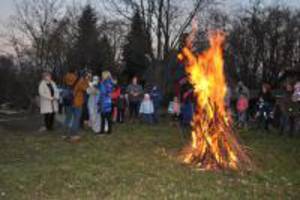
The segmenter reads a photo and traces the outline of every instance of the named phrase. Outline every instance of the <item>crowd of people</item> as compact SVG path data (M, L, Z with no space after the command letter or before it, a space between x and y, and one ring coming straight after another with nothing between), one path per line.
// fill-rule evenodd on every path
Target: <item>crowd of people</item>
M148 88L144 88L139 83L138 77L133 77L130 84L126 86L119 84L117 80L112 77L109 71L102 72L101 77L92 75L89 71L80 74L70 70L64 77L63 86L58 88L52 78L51 73L45 72L39 86L40 106L40 110L44 117L44 122L46 130L53 130L55 115L59 110L63 110L64 116L64 126L65 138L74 141L79 141L80 137L79 132L80 128L88 126L95 134L100 136L112 133L112 127L113 123L136 122L142 122L148 124L158 123L163 99L162 93L158 87L154 85ZM300 81L293 85L287 82L284 92L279 99L274 98L269 84L263 84L260 92L254 102L249 90L242 82L239 82L234 92L236 97L234 103L235 106L232 106L233 99L229 94L225 100L232 113L236 113L236 123L239 128L248 127L250 122L254 120L262 128L268 130L271 123L277 119L279 125L280 133L288 133L292 137L296 124L296 118L299 114L300 92ZM167 110L170 116L171 124L176 124L182 127L189 127L193 116L194 110L193 91L190 89L183 92L181 96L175 96L169 103Z
M258 94L256 98L251 98L249 90L242 82L239 82L236 90L237 98L236 107L237 119L237 123L238 127L247 127L251 121L259 127L268 131L271 125L278 128L281 135L286 133L290 136L294 135L297 124L297 118L299 121L300 113L300 81L293 84L290 82L285 82L283 85L283 90L278 94L276 96L272 90L270 85L266 83L262 84L261 89Z
M128 121L133 122L139 121L149 124L157 123L159 119L158 112L162 98L161 92L157 86L153 86L146 91L138 82L138 77L133 77L131 82L127 87L119 84L117 80L112 77L109 71L102 72L101 77L93 75L87 71L81 74L71 71L64 76L63 86L59 88L54 82L50 73L45 72L39 86L40 106L41 113L44 115L44 121L46 130L51 131L53 128L55 115L60 109L63 110L65 116L64 123L66 138L75 141L80 140L79 132L81 127L88 126L97 135L112 134L112 123L124 123L126 118L126 112L128 109Z

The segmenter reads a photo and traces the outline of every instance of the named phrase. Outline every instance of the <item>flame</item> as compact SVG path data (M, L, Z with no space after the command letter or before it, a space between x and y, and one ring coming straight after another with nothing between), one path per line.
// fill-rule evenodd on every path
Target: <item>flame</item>
M230 121L230 116L226 108L225 99L227 88L224 72L224 68L223 51L222 47L225 39L224 33L220 32L214 32L209 34L209 40L210 48L204 52L196 56L191 50L190 45L190 40L186 43L188 44L177 57L186 63L186 67L185 68L187 73L189 82L193 85L196 101L196 109L192 123L191 144L185 149L183 161L186 163L193 163L201 165L201 168L208 169L224 168L236 170L242 167L244 163L249 164L250 160L241 147L233 133Z

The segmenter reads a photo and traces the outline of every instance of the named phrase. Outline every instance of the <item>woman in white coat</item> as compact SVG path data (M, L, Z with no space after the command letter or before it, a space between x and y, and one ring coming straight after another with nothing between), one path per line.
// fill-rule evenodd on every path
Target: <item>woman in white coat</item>
M39 89L40 103L40 111L44 116L44 120L45 126L48 131L53 130L54 121L55 117L55 113L58 112L58 108L59 92L55 83L52 79L52 77L50 73L46 72L44 73L43 74L43 78L39 85Z
M99 133L100 131L101 114L99 112L99 108L98 104L100 96L100 92L98 88L99 82L100 81L98 76L94 76L92 81L90 84L88 89L87 90L87 94L89 95L88 102L88 107L90 119L89 120L89 124L91 128L95 133Z

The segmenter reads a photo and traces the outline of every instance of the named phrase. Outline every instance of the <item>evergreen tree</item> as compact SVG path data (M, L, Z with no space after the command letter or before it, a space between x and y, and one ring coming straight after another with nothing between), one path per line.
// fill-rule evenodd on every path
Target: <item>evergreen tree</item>
M74 48L71 54L71 64L77 69L81 69L87 67L98 73L101 63L99 58L101 53L100 48L99 33L97 27L97 19L95 10L88 4L83 10L82 14L78 22L78 33Z
M99 44L100 48L100 55L99 59L100 65L103 70L110 70L112 73L114 70L114 65L115 67L114 58L114 54L113 49L107 36L105 34L100 40Z
M151 42L144 25L145 24L140 15L138 11L136 11L133 17L130 31L127 36L125 46L124 44L123 54L125 65L125 72L127 76L131 77L135 75L137 75L141 77L145 75L144 74L149 64L148 61L148 57L150 56L151 50Z

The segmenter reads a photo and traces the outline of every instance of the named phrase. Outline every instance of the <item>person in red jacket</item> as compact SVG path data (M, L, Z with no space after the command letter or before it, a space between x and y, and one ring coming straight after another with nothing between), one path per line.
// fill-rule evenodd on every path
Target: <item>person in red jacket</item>
M112 99L112 107L113 105L112 112L113 117L112 115L112 117L114 122L118 121L117 120L118 112L118 108L117 110L118 106L117 107L118 103L118 100L121 94L121 89L119 85L116 85L114 88L114 89L111 95Z

